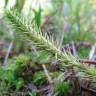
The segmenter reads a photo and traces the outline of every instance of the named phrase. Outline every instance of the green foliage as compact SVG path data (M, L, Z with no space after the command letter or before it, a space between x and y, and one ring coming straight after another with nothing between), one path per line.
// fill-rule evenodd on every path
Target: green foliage
M30 93L30 96L38 96L36 91L34 89L31 95Z
M53 95L51 96L66 96L68 93L70 89L70 84L69 83L62 80L58 80L55 85L54 88Z
M94 79L92 79L91 82L92 85L96 87L96 80Z
M0 80L0 96L4 96L8 91L9 87L10 88L9 84L6 84L5 81L3 81L1 82Z
M33 9L33 12L35 16L34 17L35 22L38 28L40 28L41 22L41 15L42 11L40 7L38 10Z
M17 78L19 79L15 80L15 84L14 85L16 86L16 90L18 90L22 87L24 86L24 80L21 78Z
M52 35L41 32L40 28L42 23L42 10L40 7L38 10L34 10L33 8L32 12L34 13L34 18L29 18L32 16L26 17L20 15L22 10L25 3L25 0L16 0L16 3L12 10L5 10L5 16L4 20L6 23L5 17L9 22L0 27L0 35L4 35L3 36L4 39L8 38L8 40L14 40L17 44L17 40L22 49L20 53L28 53L28 55L24 55L24 54L17 56L16 56L10 60L9 64L5 66L1 66L0 71L0 96L5 96L5 94L9 92L14 91L14 94L20 90L20 92L24 86L25 88L25 84L26 80L28 83L30 82L37 86L37 90L39 85L41 88L43 84L46 85L47 81L46 75L45 74L43 70L41 68L38 72L37 70L43 66L41 64L39 67L39 64L49 63L51 57L53 56L57 56L56 58L58 62L62 65L59 66L62 67L69 68L65 66L70 66L77 71L77 70L81 72L80 76L81 75L89 76L89 77L93 78L93 79L92 83L95 84L96 78L96 68L85 65L80 64L76 58L74 57L69 53L63 52L60 48L62 44L70 42L71 40L73 41L88 40L95 41L95 37L93 31L92 33L90 29L91 27L89 23L90 23L89 16L90 18L88 7L89 9L88 0L78 1L80 0L52 0L53 11L52 12L51 16L52 16L51 20L52 20L51 28L50 27L48 31L52 29L52 32L55 31L56 38L52 37L54 33ZM69 94L69 90L71 90L69 82L67 82L63 80L59 80L55 82L54 88L52 96L62 96L67 95L68 92ZM34 50L38 53L33 56L32 51L29 53L29 51L27 52L29 46L27 46L27 40L31 40L29 41L36 46L36 50ZM80 57L84 57L88 56L89 47L87 51L85 47L81 47L77 50L78 52ZM23 93L26 96L37 96L37 92L33 87L32 92L27 91ZM56 70L58 72L50 72L49 74L53 80L57 79L57 78L61 73ZM5 0L5 8L7 5L9 0ZM11 31L15 33L14 35L7 33ZM50 65L46 64L47 68L49 69ZM35 63L33 64L32 62L38 62L37 66ZM8 23L9 25L8 24L9 29L8 30L7 25ZM30 62L29 63L31 57L32 61ZM47 22L44 22L45 26ZM23 89L24 92L27 89ZM16 7L17 11L13 9L15 9ZM2 21L1 23L0 25L2 25ZM9 26L10 24L11 26L10 28ZM89 25L86 24L88 23ZM30 57L29 56L31 53Z
M40 85L45 83L46 79L45 75L43 71L38 71L40 72L35 72L35 73L32 79L34 80L32 80L37 86L39 84Z
M51 72L50 75L52 78L53 79L55 79L62 73L58 71L55 72Z
M90 41L95 41L94 33L88 32L79 32L81 33L77 32L69 32L67 33L66 33L64 37L64 41L65 43L69 43L71 41L83 41L81 40L86 41L92 40Z
M17 58L17 56L13 58L14 63L12 64L16 64L15 67L17 65L19 67L25 66L28 62L30 59L30 57L26 55L20 54Z
M8 11L8 9L5 13L7 19L10 21L11 25L13 25L13 26L16 31L17 32L21 33L23 35L33 42L38 48L45 50L48 52L50 52L52 54L57 54L58 60L62 63L60 64L64 66L68 65L71 66L76 67L79 71L87 73L85 74L87 75L91 75L92 77L96 77L96 72L92 73L94 72L91 72L89 68L87 67L89 66L85 66L78 63L75 57L71 56L70 54L66 54L66 52L64 52L64 53L55 46L53 42L50 42L50 38L49 40L48 36L44 35L43 36L41 32L36 32L35 28L29 27L33 25L29 25L31 24L27 22L29 21L25 21L25 19L20 17L17 13L16 15L15 9L13 13L13 11ZM95 68L91 68L91 70L95 70Z
M87 48L82 46L80 47L79 47L77 51L80 58L81 56L83 58L84 57L88 57L88 54L90 50L90 48Z
M4 18L0 18L0 38L8 40L12 40L13 38L11 34L10 29L8 27L6 22Z
M43 62L43 64L46 63L50 60L50 54L48 52L44 51L38 51L38 54L36 58L36 62L38 59L38 62L42 64Z
M43 84L46 84L47 83L47 79L45 75L44 71L38 71L37 73L36 71L32 78L32 82L34 82L34 84L39 85L39 86ZM56 79L59 75L61 73L57 72L50 72L50 77L51 75L52 79Z
M21 12L25 3L25 0L16 0L15 6L12 8L16 8L19 12Z
M29 60L29 57L25 55L20 55L15 57L14 57L12 61L9 61L13 64L9 64L5 66L2 66L0 72L0 84L1 84L0 88L0 92L1 92L2 92L2 93L0 93L0 94L2 94L4 93L2 91L4 88L5 92L4 90L5 94L10 88L14 86L16 90L19 90L24 84L24 80L21 78L17 76L17 70L23 66L25 66Z
M67 43L71 41L69 40L75 40L75 41L79 40L77 41L84 40L90 40L95 41L94 33L90 32L90 29L89 31L88 29L92 28L91 27L92 26L87 26L88 27L90 28L87 29L86 26L87 23L88 24L90 22L89 17L88 10L89 12L91 11L87 9L89 9L89 5L87 0L83 0L81 3L81 1L69 0L65 0L64 3L65 7L63 8L65 8L64 12L65 22L65 26L69 27L66 29L65 27L65 31L64 42L68 41L67 42ZM67 21L66 19L67 17Z
M5 8L7 5L9 0L5 0Z

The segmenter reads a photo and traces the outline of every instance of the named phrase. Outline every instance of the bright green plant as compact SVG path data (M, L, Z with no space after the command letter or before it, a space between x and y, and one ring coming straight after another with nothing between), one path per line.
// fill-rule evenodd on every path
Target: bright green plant
M38 96L36 91L34 89L31 95L30 93L30 96Z
M1 93L0 94L2 94L1 96L3 95L3 92L5 93L8 92L9 89L14 86L16 90L15 91L19 90L23 85L24 87L24 82L23 78L19 77L17 73L18 69L20 69L24 66L26 66L24 65L28 63L26 62L28 62L30 58L28 56L24 55L20 55L18 56L13 58L13 60L9 61L13 64L9 64L5 66L1 66L0 71L0 85L1 83L0 87L0 91ZM4 91L2 91L3 90L4 88Z
M90 48L88 48L81 46L81 47L77 49L77 50L79 57L82 57L83 58L88 56L88 52L90 51Z
M16 0L16 2L14 6L13 7L18 9L19 12L21 12L25 3L25 0Z
M34 8L33 12L35 16L34 17L35 22L38 28L41 26L41 15L42 11L40 7L38 10L35 10Z
M70 90L70 84L69 83L62 80L58 80L54 86L54 88L53 95L51 96L63 96L67 96L67 95Z
M32 81L37 85L41 85L45 83L46 82L46 78L44 72L42 71L38 71L40 72L35 72L35 73L32 78L33 80Z
M47 63L50 59L51 56L48 52L44 51L37 51L38 55L36 57L36 61L39 60L37 61L41 64Z
M42 50L46 50L46 51L51 53L52 54L57 54L57 57L60 62L61 62L62 66L69 66L67 65L75 67L79 69L79 71L81 71L87 74L88 75L93 76L91 77L96 77L96 72L95 68L88 68L88 66L81 65L81 64L77 62L77 60L72 56L65 53L67 52L63 52L57 48L54 44L53 39L50 41L47 35L42 35L42 32L36 32L35 28L32 28L32 25L29 23L28 23L27 19L25 22L25 19L20 17L15 11L16 10L12 11L7 11L9 10L5 11L6 18L8 19L13 27L13 29L17 32L21 33L23 35L27 38L31 40L32 40L32 42L38 47L36 48L40 48ZM93 71L94 69L94 73Z

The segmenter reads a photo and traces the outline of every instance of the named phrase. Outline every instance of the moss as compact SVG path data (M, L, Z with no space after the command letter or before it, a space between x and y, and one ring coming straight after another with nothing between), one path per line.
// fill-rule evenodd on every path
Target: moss
M84 58L87 57L88 57L90 49L91 48L85 48L87 47L80 46L77 50L79 57L83 58L84 56Z

